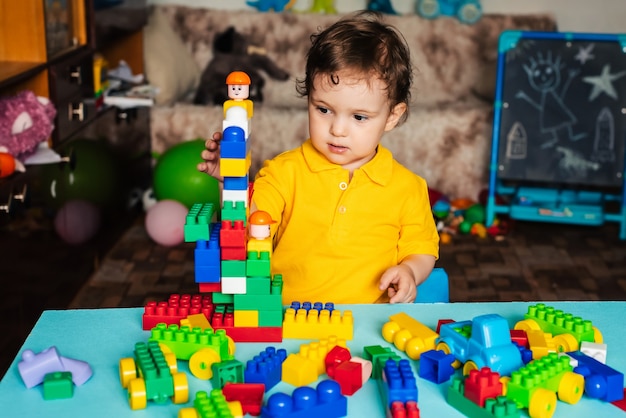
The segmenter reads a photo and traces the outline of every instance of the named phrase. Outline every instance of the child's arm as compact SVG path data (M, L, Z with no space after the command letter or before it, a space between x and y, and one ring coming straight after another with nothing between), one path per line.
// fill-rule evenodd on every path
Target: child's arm
M436 259L433 255L419 254L415 254L407 257L398 265L390 268L385 271L381 277L379 287L381 291L387 289L387 293L389 297L389 303L413 303L417 294L417 285L425 281L433 269L435 264Z
M219 175L220 171L220 153L219 149L222 136L221 132L215 132L212 137L205 142L205 150L202 151L201 158L205 161L198 163L197 168L200 171L208 174L215 178L219 181L221 188L223 181L223 177Z

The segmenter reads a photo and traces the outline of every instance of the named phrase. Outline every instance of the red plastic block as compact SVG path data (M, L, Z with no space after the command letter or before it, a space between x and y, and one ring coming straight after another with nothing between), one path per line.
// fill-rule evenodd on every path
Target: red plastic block
M525 330L510 330L511 340L516 343L522 347L529 348L528 342L528 338Z
M626 387L623 391L623 399L616 401L611 402L613 405L625 411L626 411Z
M348 348L337 345L331 349L328 353L325 358L325 366L326 374L331 378L335 378L335 370L340 364L350 360L351 356L350 352Z
M219 283L199 283L198 285L200 294L201 293L206 293L221 292L221 282Z
M450 323L457 322L451 319L440 319L438 322L436 329L436 333L439 334L440 334L440 327L445 324Z
M224 247L246 247L246 229L242 220L235 220L234 222L226 220L223 220L221 224L220 235L220 246L223 250Z
M362 367L361 363L346 361L337 366L335 370L335 375L333 379L339 383L341 390L341 394L344 395L349 396L353 394L362 387L363 383L362 378Z
M190 315L201 313L210 318L214 309L214 306L209 295L172 294L166 302L149 302L144 307L144 313L142 317L142 326L144 330L149 330L155 327L158 323L175 324L179 324L180 320Z
M489 398L496 398L503 394L503 386L499 379L500 379L500 375L487 367L485 367L480 370L471 370L469 375L465 381L465 389L464 396L481 407L485 407L485 400Z
M227 401L239 401L242 407L243 413L255 416L260 415L265 389L265 385L260 383L229 383L224 384L222 391Z
M420 418L420 412L417 403L413 401L408 401L405 403L398 401L392 403L390 408L391 418Z

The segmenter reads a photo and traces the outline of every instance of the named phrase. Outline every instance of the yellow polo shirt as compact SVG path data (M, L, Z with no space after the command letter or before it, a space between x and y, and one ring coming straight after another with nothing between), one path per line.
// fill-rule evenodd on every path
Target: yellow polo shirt
M288 151L265 163L255 179L253 200L259 210L267 211L277 223L274 229L274 250L271 260L272 274L283 274L283 302L288 305L293 301L348 303L372 303L382 295L378 287L380 277L385 270L397 264L405 257L412 254L427 254L438 257L438 236L429 201L426 182L394 160L390 151L381 145L372 160L354 172L350 181L348 170L331 163L307 141L301 147Z

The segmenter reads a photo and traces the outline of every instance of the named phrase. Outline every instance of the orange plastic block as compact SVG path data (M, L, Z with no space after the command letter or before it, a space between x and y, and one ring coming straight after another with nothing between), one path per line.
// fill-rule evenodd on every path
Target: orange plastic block
M191 329L195 328L199 328L203 330L208 329L212 329L212 328L207 318L204 314L193 314L186 317L188 318L181 319L180 323L181 327L187 326Z
M353 331L354 325L352 311L345 311L342 316L341 311L334 309L331 311L324 309L320 310L314 309L309 310L288 308L285 313L283 323L283 335L285 338L300 339L318 339L327 338L331 336L348 340L353 339Z
M527 336L529 349L532 351L533 359L538 359L542 358L546 356L550 353L556 352L556 347L554 343L553 338L551 334L547 334L540 330L527 330L526 332Z

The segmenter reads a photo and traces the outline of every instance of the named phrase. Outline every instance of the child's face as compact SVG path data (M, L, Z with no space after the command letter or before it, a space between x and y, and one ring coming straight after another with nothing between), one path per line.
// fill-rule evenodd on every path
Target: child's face
M389 103L384 83L378 79L368 79L364 76L353 74L346 70L336 73L340 83L332 85L327 74L320 74L315 77L309 99L309 129L313 146L331 162L340 165L351 172L365 164L373 158L384 132L393 129L406 109L406 105L402 103L391 109Z

